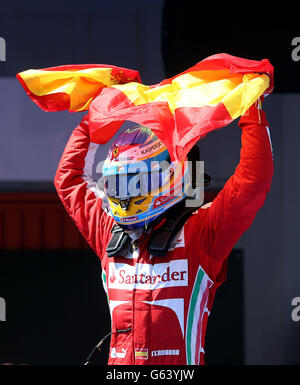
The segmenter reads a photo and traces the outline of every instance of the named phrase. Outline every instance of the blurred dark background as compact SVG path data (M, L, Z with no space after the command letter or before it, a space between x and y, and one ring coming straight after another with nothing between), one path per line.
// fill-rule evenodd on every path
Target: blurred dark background
M107 1L97 0L85 2L73 1L43 3L36 1L11 1L0 6L0 37L5 39L6 61L0 61L0 110L1 116L0 165L0 296L6 301L6 321L0 321L0 362L44 364L81 364L97 341L109 332L110 322L106 299L101 284L101 270L99 260L86 244L58 201L52 182L61 154L71 132L81 119L82 113L45 113L31 102L15 78L16 73L31 68L41 68L64 64L94 63L115 65L139 70L144 84L153 84L178 73L210 55L223 52L255 60L268 58L275 67L275 91L264 103L273 142L275 171L271 191L251 227L238 242L229 259L228 281L219 289L208 325L206 346L207 364L299 364L300 323L291 319L292 298L300 296L298 228L300 182L298 177L300 81L300 64L294 39L300 35L297 13L288 7L269 7L255 3L242 6L207 4L198 1L156 0ZM211 173L219 188L233 172L239 160L240 131L235 121L229 126L208 135L199 145L206 172ZM105 363L107 358L107 344L98 362ZM108 144L98 154L99 160L105 157Z

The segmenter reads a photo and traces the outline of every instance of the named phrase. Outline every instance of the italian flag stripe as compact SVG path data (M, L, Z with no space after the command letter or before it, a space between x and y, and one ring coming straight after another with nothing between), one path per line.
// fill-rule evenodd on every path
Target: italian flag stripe
M195 352L195 364L198 365L200 364L200 355L202 346L201 345L202 333L203 321L203 317L208 298L210 285L206 284L206 287L201 299L200 310L200 315L198 319L197 330L197 336Z
M198 352L196 352L196 345L199 338L198 333L202 331L198 327L199 319L202 319L203 312L205 307L208 296L207 290L208 286L211 286L211 282L200 266L199 268L196 277L191 297L188 314L187 320L186 335L186 349L187 365L194 365L196 360L194 358L198 356ZM206 298L205 305L202 300L204 293ZM199 343L198 348L199 350Z
M104 268L102 271L102 279L104 290L105 290L108 302L109 303L108 291L107 287L106 274Z

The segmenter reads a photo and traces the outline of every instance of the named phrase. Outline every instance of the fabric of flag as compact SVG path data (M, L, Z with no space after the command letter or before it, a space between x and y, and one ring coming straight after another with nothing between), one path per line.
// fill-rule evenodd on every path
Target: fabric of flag
M87 110L92 100L100 93L103 88L111 86L115 84L121 84L131 82L140 82L141 80L138 72L133 70L107 65L98 65L90 64L88 65L69 65L53 67L37 70L31 69L20 73L16 75L29 97L41 108L46 111L57 111L68 110L72 112Z
M182 160L196 142L209 132L227 125L240 116L262 95L266 96L273 91L273 67L267 59L259 61L241 58L226 54L216 54L205 59L180 74L154 85L141 84L138 72L111 66L71 66L57 67L39 71L31 70L23 72L17 75L29 96L44 109L52 111L66 109L72 111L89 110L89 119L90 137L93 142L103 144L112 138L126 120L150 127L168 148L172 160Z

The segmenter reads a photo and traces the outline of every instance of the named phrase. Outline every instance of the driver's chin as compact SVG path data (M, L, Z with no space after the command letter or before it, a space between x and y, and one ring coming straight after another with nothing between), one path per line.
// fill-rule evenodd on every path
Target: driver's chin
M130 234L134 232L134 230L124 230L124 231L126 234Z

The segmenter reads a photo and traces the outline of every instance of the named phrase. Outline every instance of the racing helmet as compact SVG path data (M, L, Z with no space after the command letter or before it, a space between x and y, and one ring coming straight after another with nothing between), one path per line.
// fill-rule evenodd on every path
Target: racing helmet
M181 162L172 163L166 146L148 127L136 126L128 129L119 135L111 147L103 164L102 173L104 180L104 190L108 200L111 214L119 226L126 230L134 230L140 228L147 228L149 224L162 215L170 208L184 199L190 186L190 174L186 159Z

